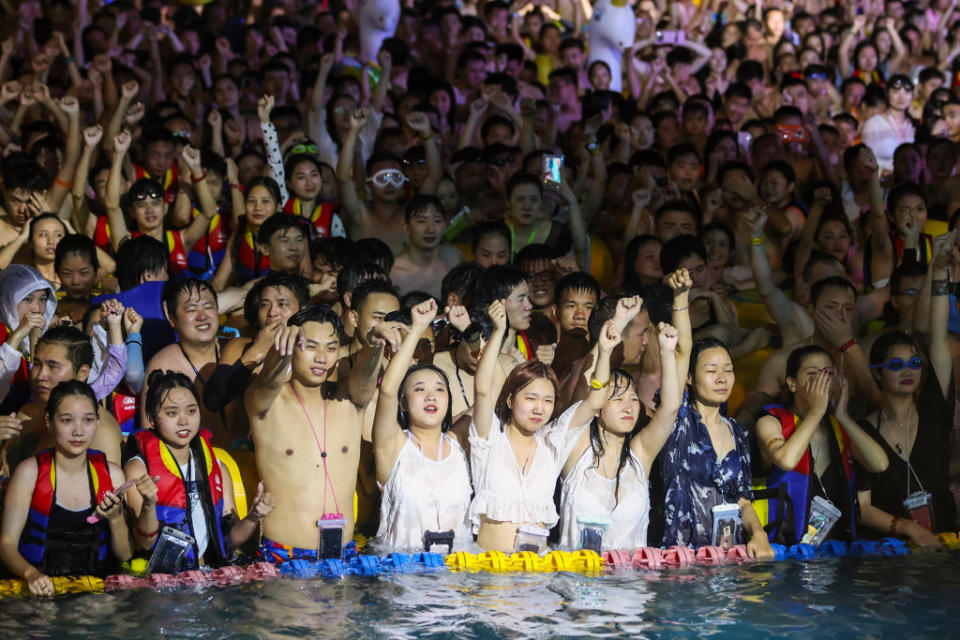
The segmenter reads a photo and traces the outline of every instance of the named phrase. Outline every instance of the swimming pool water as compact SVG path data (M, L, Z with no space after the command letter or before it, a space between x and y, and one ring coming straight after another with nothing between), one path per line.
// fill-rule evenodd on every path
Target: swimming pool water
M0 599L0 638L410 638L545 638L568 637L701 638L895 638L960 637L960 553L925 553L893 558L827 559L719 566L592 578L571 574L488 574L446 573L369 578L349 577L338 581L281 579L223 589L155 591L139 590L100 595L65 596L52 601Z

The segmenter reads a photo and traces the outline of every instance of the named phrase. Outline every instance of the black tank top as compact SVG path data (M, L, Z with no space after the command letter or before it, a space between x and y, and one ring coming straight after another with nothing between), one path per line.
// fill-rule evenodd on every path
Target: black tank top
M100 549L107 535L107 522L101 519L95 524L90 524L85 520L95 511L95 504L80 511L72 511L59 506L54 499L48 522L46 546L42 571L50 576L81 575L90 575L105 576L108 570L107 561L110 556L100 559Z

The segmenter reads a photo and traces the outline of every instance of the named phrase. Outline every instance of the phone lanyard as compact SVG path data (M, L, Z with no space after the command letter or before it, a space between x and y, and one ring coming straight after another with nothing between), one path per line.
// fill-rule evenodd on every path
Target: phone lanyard
M323 430L324 438L322 447L313 423L307 410L291 381L289 383L291 391L298 402L305 416L314 436L317 447L321 454L325 477L323 495L323 515L327 515L326 506L326 496L328 483L332 489L334 487L328 471L326 446L327 424L327 398L323 399ZM332 490L333 497L336 513L341 513L338 503L335 490Z
M515 234L513 225L508 225L510 230L511 242L511 257L515 256L516 253L515 248ZM529 246L533 241L540 224L538 221L534 225L526 244L523 246Z
M456 349L451 352L451 358L455 367L455 374L467 409L471 408L471 403L468 397L460 375L460 368L457 360Z

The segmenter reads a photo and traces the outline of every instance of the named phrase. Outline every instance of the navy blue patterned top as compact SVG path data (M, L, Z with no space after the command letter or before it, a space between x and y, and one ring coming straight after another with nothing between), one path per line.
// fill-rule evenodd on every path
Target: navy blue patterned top
M724 503L737 503L740 498L752 500L751 485L752 481L748 430L733 418L723 416L733 435L735 447L719 462L708 432L687 391L685 395L674 428L660 455L660 466L665 494L665 522L663 547L679 544L696 547L710 545L713 525L712 507Z

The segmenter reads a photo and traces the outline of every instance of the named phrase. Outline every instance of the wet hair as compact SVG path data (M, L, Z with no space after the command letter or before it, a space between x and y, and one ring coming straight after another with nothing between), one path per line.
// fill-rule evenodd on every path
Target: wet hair
M38 339L37 346L44 344L59 344L64 346L69 360L75 373L84 365L89 367L93 365L94 355L90 339L79 328L72 326L57 326L49 329Z
M507 184L506 191L508 200L511 198L515 189L522 185L527 184L535 186L541 196L543 192L542 180L533 174L522 172L516 172L510 179Z
M393 296L399 300L396 290L390 282L377 279L371 279L360 284L353 290L351 300L351 309L359 313L362 307L369 296L373 294L384 294Z
M719 339L711 336L707 336L694 341L691 350L688 370L692 380L695 380L695 374L697 365L700 357L704 351L715 348L720 348L724 350L730 358L732 363L733 358L726 343ZM690 392L694 391L692 383Z
M309 233L301 217L279 212L268 217L261 225L258 231L257 238L257 242L262 245L267 246L274 235L279 232L291 229L295 229L301 233L306 240L309 240Z
M301 309L309 303L310 298L308 284L305 278L299 275L285 272L271 272L265 277L257 281L245 296L243 312L244 318L248 325L258 330L262 328L258 320L260 299L265 289L273 287L283 287L289 290L297 300Z
M718 232L725 236L729 244L731 255L733 255L736 245L734 232L727 223L716 220L702 226L697 236L702 244L707 235L714 232Z
M343 298L344 293L351 292L361 284L369 280L378 280L389 283L389 278L384 270L377 264L373 262L359 260L359 261L349 263L343 267L337 276L337 290L341 300L345 308L350 308L346 304Z
M631 431L625 435L619 460L617 466L614 491L615 505L618 503L621 472L629 464L634 465L631 446L632 440L650 421L641 403L637 421ZM611 369L609 381L611 392L609 399L616 398L629 392L631 388L639 395L635 380L628 372L622 369ZM599 422L599 417L595 416L590 423L590 444L595 460L600 460L604 454L605 450Z
M796 379L803 362L811 355L826 355L832 364L834 364L833 358L829 352L818 345L813 344L799 347L793 350L789 355L786 362L786 370L785 377Z
M407 204L404 211L404 220L408 223L416 215L432 207L442 216L444 210L441 202L436 196L429 194L417 193Z
M897 346L904 345L908 346L914 349L918 355L922 353L914 338L905 332L898 330L894 330L880 335L874 342L869 353L869 364L873 366L882 364L887 361L893 348ZM873 370L875 380L880 381L880 372Z
M922 188L914 182L904 182L891 189L887 197L887 211L892 217L900 200L908 196L915 196L919 198L926 204L926 200Z
M333 236L318 238L310 248L312 261L319 257L323 257L328 264L338 269L341 269L354 260L353 256L354 252L354 243L348 238Z
M452 426L452 396L449 381L444 371L432 364L428 363L418 363L408 368L400 384L398 396L397 423L404 430L409 430L410 426L408 413L404 407L404 401L406 393L406 387L408 379L414 374L423 370L429 370L438 374L445 386L447 391L447 409L441 425L441 432L446 433Z
M78 255L84 257L90 264L95 271L100 267L96 251L96 246L93 240L84 234L78 234L74 233L65 235L56 246L54 262L54 267L55 271L59 270L60 266L67 256L72 255Z
M542 243L532 243L518 251L513 261L515 267L528 271L526 267L532 264L547 261L551 261L561 256L560 252L555 248Z
M655 224L668 212L681 212L689 214L693 218L696 225L699 226L701 215L699 209L692 203L682 200L677 199L666 202L657 209L654 214Z
M602 327L608 321L613 318L619 301L624 296L614 295L610 295L599 300L597 304L592 311L588 320L588 332L590 337L591 347L598 342Z
M593 294L595 298L599 301L601 294L600 286L596 279L588 273L584 272L575 272L567 275L558 280L555 285L555 304L559 305L562 303L564 295L570 292L585 291Z
M99 416L99 405L92 389L87 383L72 379L60 382L50 393L45 409L46 414L52 421L60 405L67 397L77 395L82 396L90 401L98 418Z
M499 235L505 239L509 249L511 237L510 230L503 221L498 220L496 221L485 221L477 225L474 230L472 237L472 251L475 253L482 239L490 235Z
M339 316L330 307L320 304L313 304L302 309L288 319L287 326L297 326L301 327L309 322L315 322L321 324L327 323L331 324L337 337L341 339L343 332L343 327Z
M187 300L194 295L201 296L204 291L208 292L212 295L215 306L218 302L218 297L216 292L212 286L206 281L195 278L181 278L183 279L169 280L164 284L161 296L163 307L171 320L175 318L178 307L180 303L180 295L186 293Z
M521 363L513 368L504 382L495 406L494 412L501 422L501 430L504 430L511 416L511 411L508 405L508 401L534 381L540 379L546 379L552 384L555 395L555 401L552 414L547 418L547 424L554 419L560 408L559 395L559 384L556 375L550 367L537 360L532 360Z
M693 256L698 256L706 262L706 251L702 242L695 235L684 234L675 237L671 239L663 245L660 256L661 269L665 275L676 271L681 261Z
M190 379L182 373L170 370L163 371L158 369L151 372L147 380L147 390L144 401L144 411L149 422L155 427L158 422L160 407L171 391L177 388L183 388L189 391L199 406L201 405L199 393Z
M493 265L480 274L475 283L474 299L476 304L485 308L495 300L505 299L518 287L527 282L527 274L523 271L516 267L507 265Z
M848 279L842 276L831 276L817 281L812 285L810 297L811 303L815 307L820 298L828 289L833 288L849 290L856 300L857 293L855 288Z
M38 163L32 160L12 161L11 157L7 158L0 173L2 173L3 186L9 194L17 190L22 190L33 193L44 193L49 187L51 181Z
M356 256L359 260L372 262L380 266L386 274L390 272L394 263L394 256L388 245L383 241L377 238L372 237L360 238L355 243Z
M171 271L169 254L165 245L161 241L149 236L141 235L136 237L124 239L117 248L116 275L121 291L129 290L139 285L147 274L165 272L169 275Z
M449 294L454 293L460 298L462 306L470 307L470 297L477 279L484 269L475 263L464 262L454 267L444 276L441 285L441 306L446 305Z
M256 176L248 181L244 188L243 192L246 198L254 188L259 186L265 188L273 199L278 207L283 205L281 191L277 183L273 178L265 176Z
M634 266L641 250L646 245L654 242L661 245L663 244L656 236L644 234L633 237L627 245L624 252L624 275L622 287L627 293L633 293L641 287Z
M819 264L831 264L843 267L839 260L831 254L818 250L813 250L805 265L803 266L802 275L803 280L809 284L813 269Z
M41 222L47 220L55 220L60 223L65 235L67 234L68 230L66 226L60 218L55 213L42 213L29 220L29 237L31 241L33 238L36 226Z
M321 174L324 167L330 169L329 165L322 162L314 156L306 153L298 153L288 157L285 163L285 175L289 183L298 166L303 163L309 163L315 167Z
M760 172L758 177L761 179L767 174L772 171L775 171L783 175L788 184L797 184L796 174L792 166L784 160L776 159L764 165Z

